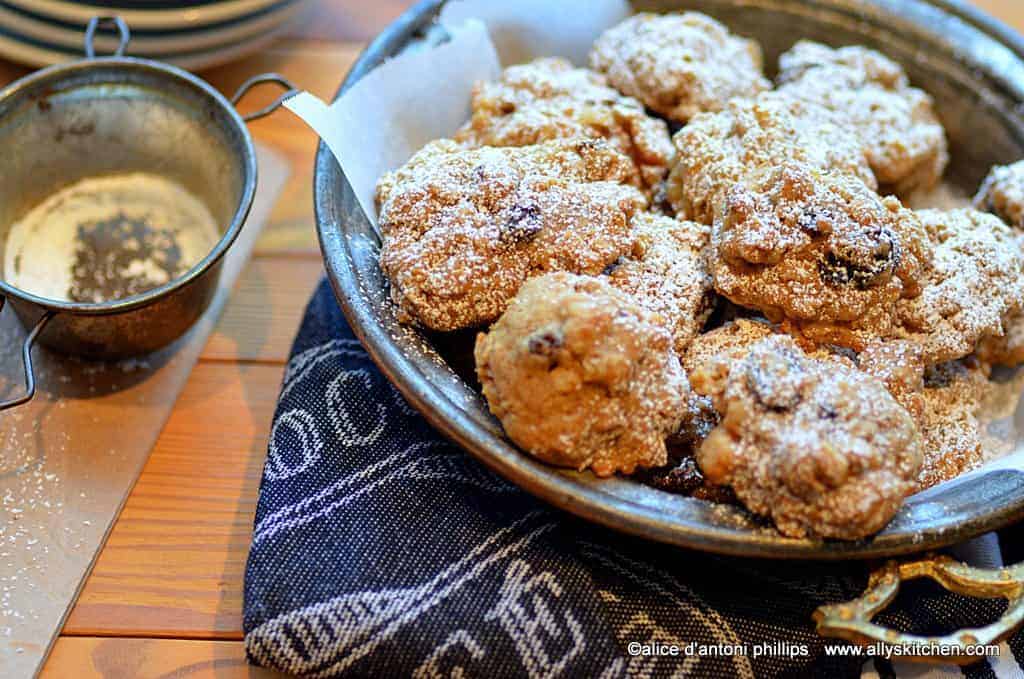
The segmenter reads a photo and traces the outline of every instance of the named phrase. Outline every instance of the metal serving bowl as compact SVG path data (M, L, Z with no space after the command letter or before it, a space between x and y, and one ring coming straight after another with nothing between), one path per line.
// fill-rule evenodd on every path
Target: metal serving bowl
M922 551L960 541L1024 517L1024 474L1009 470L997 471L905 507L885 530L868 541L847 542L784 538L738 509L665 493L624 478L601 480L590 474L561 470L536 462L508 441L479 394L472 375L471 334L425 335L399 325L387 297L387 283L377 264L378 239L331 152L322 143L317 156L314 192L320 242L333 289L353 329L384 373L431 423L495 471L548 502L593 521L643 537L698 549L746 556L824 559L873 557ZM760 40L770 65L800 37L836 45L861 44L877 48L904 65L915 84L931 93L948 132L953 159L947 179L971 193L992 165L1024 158L1024 124L1017 112L1024 99L1024 38L959 0L684 0L675 2L636 2L637 9L660 11L690 9L716 16L737 32ZM418 41L433 39L432 22L443 2L433 0L419 4L389 26L359 58L342 86L342 92L370 70Z
M129 39L127 26L118 18L96 18L90 23L85 42L85 59L36 71L0 91L0 254L7 245L10 228L29 210L61 189L85 178L136 172L154 173L180 184L204 204L218 224L219 239L210 252L185 273L160 286L135 295L99 303L56 301L16 288L0 276L0 308L6 299L30 332L24 346L27 393L0 405L0 409L24 403L34 391L30 349L34 339L54 350L86 358L114 359L145 354L164 346L183 334L207 308L215 292L224 254L237 237L250 210L257 183L257 165L253 142L244 122L272 111L274 105L243 118L232 105L254 84L270 81L289 87L281 77L270 74L249 80L231 102L202 80L178 68L155 61L121 56ZM110 23L120 31L120 44L113 56L96 58L92 43L98 25Z

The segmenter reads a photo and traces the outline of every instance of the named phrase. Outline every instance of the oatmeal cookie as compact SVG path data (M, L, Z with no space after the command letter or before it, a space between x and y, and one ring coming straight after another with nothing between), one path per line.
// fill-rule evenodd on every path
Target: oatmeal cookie
M987 176L974 199L974 206L979 210L993 213L1009 225L1020 230L1024 230L1024 160L1010 165L994 167Z
M925 373L922 393L923 410L918 419L918 426L924 442L923 464L918 479L918 487L922 490L960 475L981 465L984 460L987 438L984 425L979 419L983 401L990 387L987 366L969 357L962 360L943 363L928 367Z
M1024 298L1024 257L1012 230L995 217L969 208L950 210L922 210L917 212L927 234L933 262L925 273L921 294L913 299L902 300L896 305L900 320L898 335L922 344L926 364L931 364L954 360L972 353L980 340L988 336L1002 336L1003 320Z
M855 357L858 368L880 381L897 401L919 422L924 409L923 397L925 364L922 347L916 342L904 340L875 340L865 350Z
M800 163L814 170L829 171L858 178L870 189L878 188L857 136L840 125L836 115L817 104L767 91L753 100L732 100L721 113L699 115L673 137L678 156L669 176L666 193L679 218L710 224L725 192L751 172L764 172L785 163Z
M558 272L529 280L489 332L478 335L475 351L477 370L490 410L501 421L509 437L533 456L552 464L582 470L588 468L601 477L617 472L631 474L639 467L661 466L667 463L665 439L677 429L689 385L662 319L601 279Z
M706 372L713 369L726 370L731 364L740 362L757 342L776 333L776 329L766 321L738 319L694 338L682 358L683 367L689 376L699 371ZM721 417L710 397L692 390L687 397L682 420L676 439L679 444L691 451L696 451L707 436L718 424Z
M610 84L624 94L638 99L649 108L676 122L685 123L700 112L721 110L727 101L735 97L751 97L772 87L762 73L762 54L758 43L731 34L724 25L700 13L686 12L679 14L637 14L609 29L596 40L590 55L591 68L607 75Z
M979 342L976 352L980 359L992 365L1000 365L1014 367L1024 363L1024 311L1019 306L1012 311L1003 318L1003 334L998 336L988 335Z
M727 367L696 371L692 377L694 389L711 397L724 417L698 450L697 461L710 482L731 486L739 500L751 511L771 518L781 533L793 537L815 536L856 540L881 530L895 514L905 497L914 490L921 463L921 440L912 418L876 380L841 361L814 359L806 355L791 338L779 335L757 342L742 360Z
M885 189L902 194L933 186L942 175L949 160L945 132L935 113L931 97L919 89L911 87L904 71L899 65L878 52L859 46L851 46L834 49L818 43L802 41L780 57L779 87L778 92L823 105L842 119L861 141L869 163L879 182Z
M896 340L874 343L858 356L858 367L883 383L891 394L913 417L923 440L923 462L918 478L918 490L922 490L971 470L982 463L987 448L997 445L987 434L980 418L984 400L992 391L988 367L974 357L926 366L921 346L915 342Z
M703 327L713 308L713 294L711 277L707 269L706 251L709 241L709 227L692 222L680 222L668 217L645 213L634 217L633 224L635 239L631 250L609 275L612 285L632 296L640 304L662 316L666 321L672 333L676 351L681 354Z
M623 96L607 85L603 76L587 69L573 67L567 60L559 58L543 58L530 63L507 68L498 81L476 83L471 102L472 118L455 136L455 140L473 146L525 146L556 139L593 137L606 139L611 146L632 159L636 169L635 184L651 190L666 177L674 152L666 122L647 115L642 105L634 99Z
M760 310L773 322L789 321L812 341L863 349L863 336L889 333L894 320L895 301L918 293L926 239L913 212L904 209L896 198L881 198L856 179L833 173L819 172L800 165L788 164L752 174L728 191L712 231L711 266L716 290L736 304Z
M601 140L556 140L526 147L467 149L448 139L429 143L401 168L383 176L378 184L379 223L384 238L379 263L391 282L391 295L408 320L441 331L480 326L496 319L527 278L552 271L598 274L628 251L632 243L630 221L635 213L646 208L646 200L637 188L625 184L634 170L630 160Z

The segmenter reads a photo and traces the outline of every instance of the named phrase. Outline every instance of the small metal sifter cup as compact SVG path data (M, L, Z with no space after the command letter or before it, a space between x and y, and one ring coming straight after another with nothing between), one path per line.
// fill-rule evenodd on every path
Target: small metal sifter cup
M0 272L0 309L7 301L29 331L22 348L27 392L0 404L0 411L30 400L36 389L30 351L35 341L58 351L87 358L114 359L150 353L179 337L200 317L214 296L223 256L239 233L251 207L257 183L257 165L253 142L245 123L273 112L295 89L276 73L257 76L243 84L230 102L204 81L181 69L155 61L123 56L130 37L127 25L118 17L97 17L89 23L85 38L85 59L33 72L0 91L0 249L0 263L10 240L11 229L28 211L64 188L90 178L139 173L163 177L183 188L207 209L217 227L216 241L209 253L184 272L155 287L107 301L64 301L43 297L10 284L11 271ZM288 90L272 104L244 117L233 106L256 84L272 82ZM121 37L113 56L95 56L94 37L99 26L115 27Z

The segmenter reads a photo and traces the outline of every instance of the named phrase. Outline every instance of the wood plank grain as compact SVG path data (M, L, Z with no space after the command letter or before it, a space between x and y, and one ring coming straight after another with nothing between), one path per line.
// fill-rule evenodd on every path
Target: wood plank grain
M322 263L318 253L306 256L288 257L255 257L242 273L222 316L201 355L201 360L238 361L286 362L307 302L323 274Z
M256 246L256 252L264 254L285 252L316 253L318 248L312 215L313 162L319 137L299 119L287 111L283 110L249 124L255 140L286 156L291 165L292 172ZM231 96L246 79L259 73L276 72L288 78L298 87L329 101L362 48L362 44L283 40L271 48L237 63L205 71L200 74L227 96ZM269 103L280 94L280 90L269 85L255 90L241 102L240 109L244 111L256 110Z
M165 679L170 676L179 679L270 679L284 676L278 673L247 665L242 641L210 641L159 639L77 637L62 637L57 641L48 662L40 675L41 679L64 679L71 676L80 679Z
M283 370L281 366L200 363L195 369L160 438L66 624L64 634L223 638L241 639L242 586L245 562L270 424Z

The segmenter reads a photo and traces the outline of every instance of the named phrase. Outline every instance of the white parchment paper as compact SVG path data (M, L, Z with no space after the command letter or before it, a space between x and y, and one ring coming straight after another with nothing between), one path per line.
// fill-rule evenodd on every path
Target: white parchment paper
M515 2L495 2L491 0L462 0L445 4L440 16L440 23L450 27L456 27L471 19L477 19L484 22L503 65L527 62L539 57L562 56L579 66L585 66L592 44L603 31L620 22L633 12L625 0L606 0L594 2L538 0L519 0Z
M284 104L309 124L320 135L339 162L362 207L376 228L375 186L380 175L401 165L427 142L452 135L469 117L471 92L475 81L496 78L504 66L544 56L561 56L583 66L592 43L602 32L632 13L626 0L520 0L511 3L488 0L460 0L447 3L438 20L452 38L438 46L412 50L393 58L363 77L331 106L304 92ZM908 498L909 503L929 502L937 493L996 469L1024 470L1024 448L1015 451L970 473ZM1020 437L1015 425L1010 433L1016 442Z
M475 81L495 78L501 71L497 55L484 25L478 21L466 21L453 32L451 40L437 47L408 53L384 63L361 79L333 104L328 105L309 93L302 93L288 100L284 105L302 118L320 135L341 165L364 211L376 226L375 185L382 174L403 164L416 151L433 139L450 136L468 119L471 91Z

